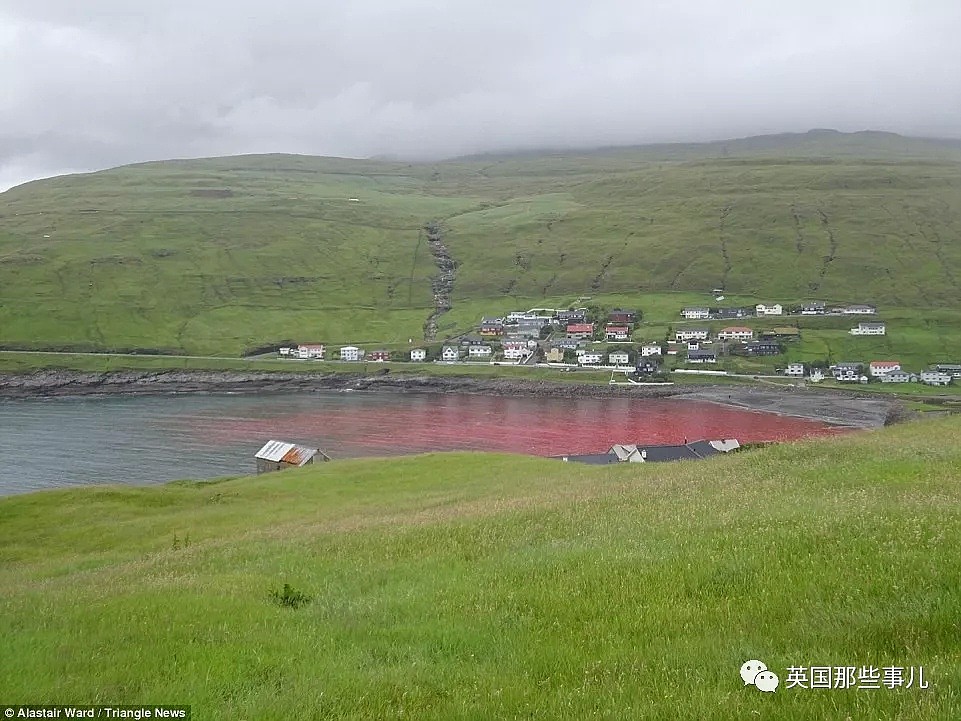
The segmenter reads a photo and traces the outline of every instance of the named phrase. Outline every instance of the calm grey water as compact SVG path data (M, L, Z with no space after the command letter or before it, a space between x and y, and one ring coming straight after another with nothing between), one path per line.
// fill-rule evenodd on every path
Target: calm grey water
M436 450L497 450L545 456L606 450L614 442L679 443L682 439L739 437L742 441L787 439L836 431L820 423L690 401L667 399L580 399L521 397L512 398L454 394L309 392L253 395L189 395L89 397L0 401L0 495L57 487L103 483L146 484L185 478L201 479L254 473L253 454L269 439L287 440L325 449L334 459L370 455L382 456Z

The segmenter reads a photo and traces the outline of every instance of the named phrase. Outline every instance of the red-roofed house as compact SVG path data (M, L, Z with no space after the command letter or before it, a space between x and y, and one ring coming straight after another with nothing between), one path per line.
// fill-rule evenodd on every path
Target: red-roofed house
M594 331L594 323L585 323L583 324L569 324L566 328L566 337L572 339L583 339L592 338Z
M872 361L869 365L869 372L872 377L879 377L888 373L901 370L901 364L896 361Z
M605 329L606 340L610 341L614 340L619 341L625 341L629 339L630 331L627 326L619 325L608 325Z
M727 327L721 330L716 337L721 340L729 340L748 341L753 340L753 330L746 327L733 326L735 327Z

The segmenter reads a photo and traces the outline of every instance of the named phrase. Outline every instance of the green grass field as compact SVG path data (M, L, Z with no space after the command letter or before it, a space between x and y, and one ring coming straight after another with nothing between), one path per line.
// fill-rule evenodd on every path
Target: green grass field
M0 347L41 350L144 350L232 356L291 339L390 345L420 339L432 304L430 281L436 270L421 228L430 220L440 220L450 252L458 264L451 312L440 319L441 337L468 329L482 314L534 305L563 305L583 296L643 309L650 333L664 333L684 303L707 303L711 288L723 287L731 300L874 302L893 325L889 351L933 362L932 351L957 355L961 349L957 320L961 273L961 149L955 144L870 134L816 133L722 143L465 159L424 165L275 155L152 163L31 183L0 194ZM841 337L812 335L799 356L849 352Z
M189 703L199 719L656 719L929 720L961 717L961 568L956 551L961 541L961 417L758 449L705 462L600 468L508 455L436 454L401 459L344 461L282 474L143 488L103 487L38 493L0 499L0 696L2 703ZM789 666L924 667L928 689L787 689ZM749 658L763 659L782 679L773 695L742 685L737 669ZM287 584L313 598L299 609L282 607L268 595Z

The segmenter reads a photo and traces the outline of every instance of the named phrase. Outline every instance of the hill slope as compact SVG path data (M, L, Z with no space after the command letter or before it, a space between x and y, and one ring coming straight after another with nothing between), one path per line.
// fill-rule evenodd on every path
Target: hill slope
M961 713L961 650L956 639L961 608L961 569L955 552L961 542L961 419L954 418L769 448L698 463L593 468L543 459L474 454L443 454L401 459L350 461L266 476L148 488L102 488L33 494L0 500L0 665L0 696L5 702L191 703L196 719L454 719L529 718L765 719L957 719ZM788 666L923 667L929 689L787 689ZM782 678L774 695L743 687L737 669L749 658L761 658ZM286 583L314 598L296 610L272 603L268 593Z
M909 139L880 133L848 134L817 132L718 143L468 159L424 165L290 156L259 156L151 163L27 184L0 195L0 343L8 347L99 349L152 348L193 353L234 353L292 338L388 343L420 337L433 305L431 280L438 272L425 239L424 224L438 219L457 268L451 313L441 318L441 335L475 321L491 303L566 303L580 295L703 292L715 287L746 297L872 301L889 306L932 308L954 306L961 288L961 152L956 143Z

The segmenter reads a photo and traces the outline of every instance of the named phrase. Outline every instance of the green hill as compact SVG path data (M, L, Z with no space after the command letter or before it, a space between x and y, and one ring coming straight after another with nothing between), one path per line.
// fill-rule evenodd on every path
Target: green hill
M440 337L474 323L482 313L532 304L565 304L583 295L655 309L646 319L660 325L676 317L677 307L717 287L741 299L862 301L904 310L923 329L926 309L955 313L961 285L961 148L957 142L911 139L889 134L816 132L714 143L496 156L417 164L275 155L159 162L30 183L0 194L0 345L10 348L99 350L148 349L201 354L235 354L288 339L389 344L420 337L433 305L431 278L438 272L422 230L428 221L438 220L457 269L450 312L440 318Z
M265 476L144 488L105 487L31 494L0 500L0 696L4 703L189 703L200 719L628 719L957 719L961 714L961 569L956 552L961 540L961 417L748 451L705 462L595 467L507 455L437 454L400 459L347 461ZM791 666L922 667L930 688L787 689ZM782 678L773 695L742 685L737 669L757 657ZM287 585L312 599L295 609L269 595Z

